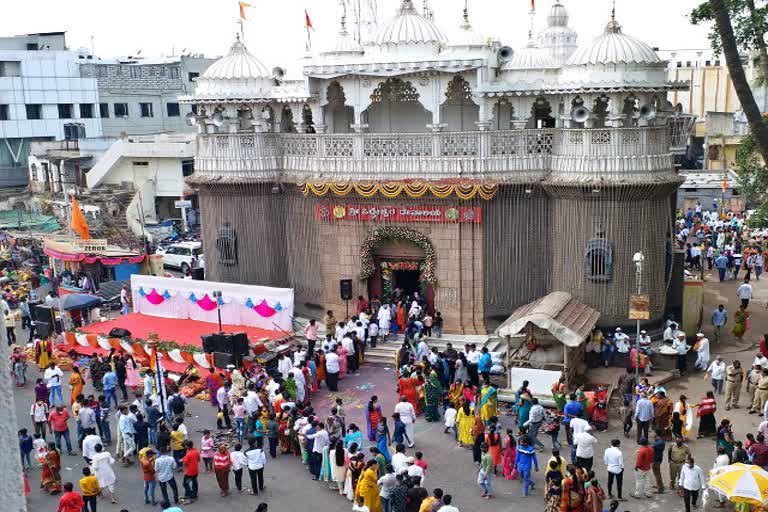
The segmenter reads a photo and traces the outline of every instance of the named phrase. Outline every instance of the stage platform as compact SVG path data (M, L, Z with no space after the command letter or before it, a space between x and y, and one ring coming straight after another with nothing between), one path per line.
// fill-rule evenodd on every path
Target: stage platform
M130 313L111 320L90 324L81 328L81 332L106 336L114 328L122 328L130 331L132 337L147 340L150 332L156 333L161 341L173 341L181 345L189 345L202 346L201 336L213 333L218 331L218 324L187 319L182 320L145 315L137 313ZM237 325L222 325L222 331L228 333L245 332L252 344L264 340L276 340L291 334L252 327Z

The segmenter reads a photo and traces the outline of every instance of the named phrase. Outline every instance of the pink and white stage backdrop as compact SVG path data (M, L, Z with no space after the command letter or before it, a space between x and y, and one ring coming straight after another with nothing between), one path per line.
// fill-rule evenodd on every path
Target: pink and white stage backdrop
M265 287L141 275L131 275L131 284L134 312L152 316L194 320L217 323L217 309L221 308L221 320L223 324L249 326L271 330L293 331L294 297L294 289ZM214 297L214 291L222 291L221 299Z

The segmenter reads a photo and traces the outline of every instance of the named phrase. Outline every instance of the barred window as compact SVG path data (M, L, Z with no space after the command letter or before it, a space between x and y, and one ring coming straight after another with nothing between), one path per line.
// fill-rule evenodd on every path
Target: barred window
M590 240L587 243L586 255L587 273L587 278L593 281L610 281L612 277L612 246L611 242L605 239L599 238Z

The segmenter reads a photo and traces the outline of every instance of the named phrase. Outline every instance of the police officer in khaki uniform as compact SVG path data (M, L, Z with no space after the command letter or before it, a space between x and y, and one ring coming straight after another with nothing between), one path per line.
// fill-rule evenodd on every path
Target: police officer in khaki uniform
M726 368L725 398L726 410L730 410L732 408L738 408L738 403L741 389L744 378L743 370L741 367L740 361L736 360Z
M768 369L763 369L762 375L757 386L757 391L749 413L752 414L754 413L761 414L766 401L768 401Z

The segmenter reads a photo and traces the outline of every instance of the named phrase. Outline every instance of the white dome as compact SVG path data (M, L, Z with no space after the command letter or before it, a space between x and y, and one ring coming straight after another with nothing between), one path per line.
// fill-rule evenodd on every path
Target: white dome
M617 64L658 64L662 62L651 46L631 36L623 34L620 25L613 18L606 27L605 33L586 46L579 48L571 57L568 62L569 66L588 65Z
M502 70L540 69L559 67L552 56L544 49L540 48L530 39L528 43L524 48L515 51L511 60L507 62L502 66Z
M231 48L229 54L216 61L201 75L201 79L224 80L270 79L271 75L265 65L250 53L242 42L238 38Z
M446 43L447 39L435 24L418 13L411 0L403 0L398 12L393 20L379 31L374 40L374 44L381 46L397 45L420 44L442 45Z
M350 35L346 28L346 23L342 20L341 30L340 30L333 47L321 53L322 56L341 56L362 55L364 51L363 47Z
M553 4L547 17L548 27L568 27L569 15L566 8L560 2L560 0L555 0L557 1Z
M451 48L481 48L488 47L488 43L482 35L474 29L469 21L468 13L465 11L463 21L459 27L459 31L456 36L451 38L448 46Z

